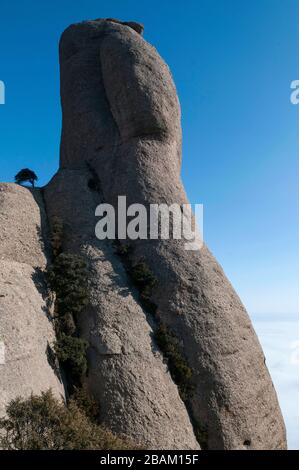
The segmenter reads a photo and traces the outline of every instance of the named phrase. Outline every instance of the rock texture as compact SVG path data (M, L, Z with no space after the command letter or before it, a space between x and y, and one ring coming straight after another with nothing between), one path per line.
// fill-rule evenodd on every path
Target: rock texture
M46 252L42 236L45 220L45 215L41 197L38 191L32 192L28 189L12 184L0 184L0 339L5 355L0 362L0 415L4 414L6 405L17 396L28 396L32 393L38 393L51 388L57 397L64 397L64 390L62 385L49 362L49 351L54 339L54 334L51 321L49 317L51 310L51 297L47 298L47 290L45 285L43 271L47 263Z
M72 171L84 172L88 166L99 177L103 200L116 205L117 195L126 195L129 203L168 203L186 203L187 199L180 178L181 146L180 108L174 84L168 68L155 49L144 40L135 28L110 20L96 20L73 25L63 33L60 45L61 91L63 114L60 171L46 191L48 207L55 206L58 183L69 193L66 200L81 201L82 184L72 188L68 181ZM209 449L281 449L286 447L285 430L275 391L265 363L264 356L246 311L220 267L206 247L196 252L184 251L184 241L172 240L138 240L133 243L132 262L145 261L159 281L151 300L157 305L157 315L181 340L181 348L194 372L196 389L192 401L191 415L207 432ZM120 295L120 286L128 284L125 278L111 285L107 279L113 265L105 247L95 248L90 240L86 251L93 266L94 280L91 314L85 327L85 334L93 336L92 373L92 387L98 390L100 401L107 392L106 379L111 394L119 394L119 401L110 403L108 423L124 430L123 416L127 421L128 415L120 406L127 382L123 375L108 380L109 366L100 357L103 352L120 351L122 347L145 352L143 366L148 370L147 363L150 353L148 320L137 306L132 309L133 299ZM78 223L92 225L95 221L93 214L86 220L90 205L82 201L75 207L65 203ZM125 321L127 308L133 310L132 337L129 342L124 340L121 321ZM108 360L115 363L124 364L128 375L131 367L129 356L118 354ZM130 410L135 407L140 419L143 412L139 401L133 401ZM136 390L144 376L135 370ZM154 386L157 401L165 389ZM70 226L68 238L77 237L77 232ZM100 294L101 286L112 297ZM155 382L162 373L157 366ZM173 396L169 382L167 396ZM114 330L118 324L121 331ZM128 432L133 431L128 423Z

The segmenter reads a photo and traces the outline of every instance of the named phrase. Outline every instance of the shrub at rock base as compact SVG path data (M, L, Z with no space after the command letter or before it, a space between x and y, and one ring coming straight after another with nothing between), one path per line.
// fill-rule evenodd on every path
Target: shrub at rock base
M0 448L8 450L119 450L137 449L137 446L124 439L119 438L115 436L90 420L82 410L77 405L72 399L67 407L61 402L55 399L51 391L47 391L38 396L32 395L29 399L25 400L18 398L10 402L7 408L7 418L0 419L0 429L1 433L0 444Z

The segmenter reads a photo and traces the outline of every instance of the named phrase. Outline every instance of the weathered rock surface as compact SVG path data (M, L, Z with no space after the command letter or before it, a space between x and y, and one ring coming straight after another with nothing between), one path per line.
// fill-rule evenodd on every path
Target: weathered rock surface
M70 26L63 34L60 45L61 87L63 122L61 149L61 169L83 171L87 164L98 174L105 202L116 204L118 195L127 195L128 204L173 203L185 204L187 200L180 178L181 144L180 109L175 88L168 68L156 51L130 26L113 21L97 20ZM222 270L206 247L199 251L188 252L184 248L184 240L138 240L133 243L132 262L144 259L158 280L158 284L152 296L159 317L182 340L182 350L194 372L196 388L192 401L192 416L207 430L209 449L281 449L286 447L285 428L271 379L266 367L263 354L247 313ZM95 248L91 240L86 251L93 265L95 286L91 307L94 314L89 316L85 334L94 335L94 356L101 356L101 351L118 351L124 343L123 334L115 325L127 318L125 311L132 308L132 299L119 295L120 284L110 284L106 278L113 265L105 248ZM126 394L126 379L121 375L104 385L96 382L106 380L110 365L125 365L128 372L136 355L107 354L105 361L94 360L93 387L97 388L101 400L108 393L119 396L114 410L114 397L109 406L111 426L121 427L122 416L128 417L120 405ZM128 349L145 353L143 366L147 371L150 349L145 316L135 304L134 319L130 323L133 333L127 344ZM74 221L79 214L80 223L91 225L95 223L91 212L88 221L83 220L85 212L68 202ZM55 206L57 184L56 179L50 184L47 194L48 207ZM81 200L82 184L70 191L86 211L90 211L89 203ZM138 400L132 403L142 427L146 418ZM131 369L136 384L146 375L135 368ZM156 377L147 381L157 383L157 377L164 372L156 359ZM113 302L114 321L109 315L111 298ZM156 395L163 394L165 389L155 385ZM62 188L70 185L60 175ZM100 295L100 284L106 292L110 295ZM114 307L119 303L119 316ZM144 390L150 398L152 392ZM136 338L137 330L141 336Z
M94 232L94 209L101 201L100 197L87 186L91 176L89 170L80 170L60 170L45 189L46 208L51 221L58 217L64 224L64 243L63 250L80 254L88 263L90 275L90 305L81 316L81 334L89 343L89 371L87 381L91 393L99 401L101 413L101 421L109 428L118 434L125 434L134 440L154 449L199 449L188 414L153 339L151 319L147 317L138 303L123 267L112 245L106 241L97 241Z
M4 414L6 405L17 396L25 397L51 388L57 397L64 396L64 389L49 362L48 347L52 345L54 338L54 332L49 316L51 309L51 299L47 297L47 290L45 285L43 271L47 263L46 252L42 237L43 224L45 223L45 214L39 192L35 190L34 195L29 189L13 184L0 184L0 336L1 348L5 356L0 359L0 415Z

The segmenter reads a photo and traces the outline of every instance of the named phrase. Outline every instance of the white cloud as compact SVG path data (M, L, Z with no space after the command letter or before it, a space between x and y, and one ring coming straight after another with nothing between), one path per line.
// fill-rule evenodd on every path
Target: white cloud
M254 315L252 319L257 333L265 353L267 364L275 386L287 428L288 446L289 449L299 449L299 363L297 360L299 356L298 350L299 338L299 315L269 315Z

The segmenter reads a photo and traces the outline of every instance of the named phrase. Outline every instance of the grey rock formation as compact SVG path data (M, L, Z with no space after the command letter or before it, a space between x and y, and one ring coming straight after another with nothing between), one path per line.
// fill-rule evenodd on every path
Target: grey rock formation
M18 396L28 397L32 392L37 394L50 388L57 397L64 397L64 388L50 362L51 348L54 338L54 332L50 318L52 301L51 296L47 297L47 290L45 284L43 271L47 263L46 254L42 233L44 228L45 216L42 200L38 191L34 191L34 195L29 189L13 184L0 184L0 340L1 344L0 379L0 415L4 414L6 405L14 398Z
M150 318L146 316L138 302L130 284L125 271L112 245L106 241L97 241L94 232L94 209L101 201L100 196L89 189L88 184L91 177L89 170L79 170L60 170L47 187L45 192L47 209L50 221L58 217L64 224L64 251L80 254L88 263L90 275L90 305L82 315L81 332L90 345L89 352L89 370L87 382L91 393L99 401L101 413L101 421L114 432L127 435L135 441L154 449L199 449L188 414L154 341Z
M134 426L155 443L168 432L169 427L179 416L188 435L184 442L181 433L177 441L162 443L174 448L178 445L194 446L194 442L178 397L149 338L150 332L149 321L134 299L125 277L107 245L97 245L93 235L86 244L84 229L95 224L89 200L82 192L83 181L73 182L73 171L83 175L88 165L100 180L103 200L116 205L117 195L126 195L129 203L174 203L185 204L187 200L180 178L181 146L180 107L169 69L153 47L146 42L135 28L110 20L96 20L73 25L63 33L60 45L61 91L63 114L60 171L46 190L48 212L55 214L62 200L68 228L69 246L86 253L92 266L93 278L91 306L86 324L81 327L92 342L91 360L91 386L108 408L105 418L114 429L134 434ZM138 240L133 243L132 262L145 261L159 281L151 299L157 306L157 315L181 340L181 348L194 372L196 389L193 396L190 414L207 432L209 449L283 449L286 445L285 429L274 388L265 363L263 354L247 313L222 270L206 247L196 252L184 251L184 240ZM161 418L161 436L153 435L153 423L144 428L145 421L153 419L155 405ZM170 409L169 401L175 397L176 406ZM125 324L129 324L130 334L126 339ZM128 296L121 295L122 289L128 289ZM141 367L134 367L138 358ZM134 414L131 422L128 409ZM163 414L169 414L168 422ZM63 195L58 198L58 189Z
M57 396L64 397L63 385L48 356L55 336L51 319L53 299L45 283L44 272L47 262L47 219L52 223L58 216L63 222L63 249L84 256L89 269L90 299L88 307L80 316L80 334L89 341L87 386L100 404L102 422L115 433L124 434L150 448L171 449L200 449L194 434L199 428L206 433L208 449L282 449L286 447L285 429L276 395L261 348L244 307L218 264L205 245L200 251L185 251L184 240L123 240L131 246L127 262L131 265L144 262L158 281L150 299L155 311L147 311L127 272L114 244L109 241L99 241L95 236L95 208L101 201L117 206L118 195L126 195L128 204L141 203L148 207L150 203L183 204L188 202L180 177L181 155L180 107L169 69L153 47L142 38L143 26L137 23L98 19L70 26L63 34L60 43L61 93L63 116L60 169L44 190L45 207L39 190L34 191L11 184L0 184L0 415L4 413L6 404L17 395L25 396L51 388ZM155 332L160 321L179 339L178 346L193 372L194 392L185 404L182 400L162 353L157 346ZM4 345L5 361L2 356Z

